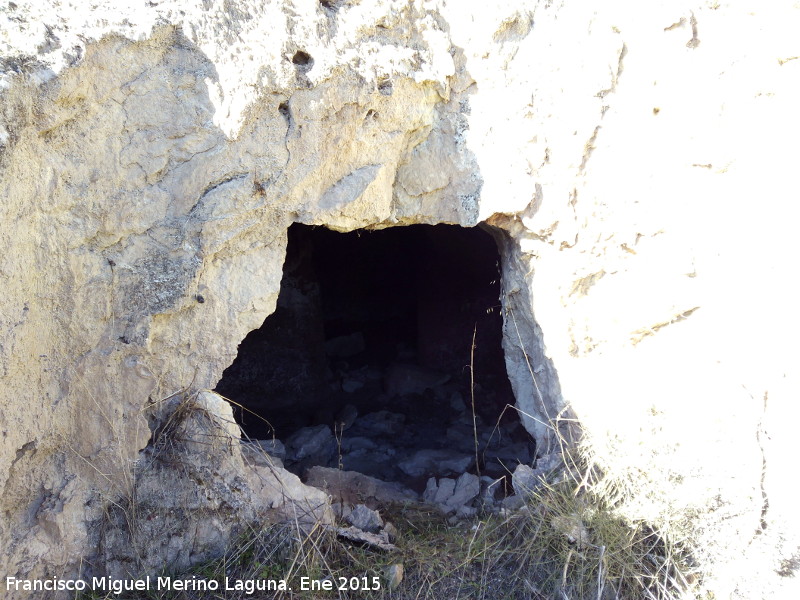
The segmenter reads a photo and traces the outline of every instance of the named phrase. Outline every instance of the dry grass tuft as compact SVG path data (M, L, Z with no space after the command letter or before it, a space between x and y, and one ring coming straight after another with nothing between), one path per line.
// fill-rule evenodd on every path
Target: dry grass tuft
M687 597L696 578L692 568L689 554L665 535L644 522L631 522L609 499L598 494L584 478L576 478L563 472L555 481L544 482L531 493L523 510L510 515L490 532L489 536L498 540L494 560L512 570L516 580L529 591L531 598L588 599L629 599L670 600Z

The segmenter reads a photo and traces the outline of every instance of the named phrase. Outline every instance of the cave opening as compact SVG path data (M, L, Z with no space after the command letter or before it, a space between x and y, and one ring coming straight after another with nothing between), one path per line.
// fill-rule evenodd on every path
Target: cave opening
M237 358L224 373L215 390L238 404L237 419L247 437L299 475L316 465L358 472L420 490L428 478L478 472L490 478L503 478L520 462L530 463L534 457L535 443L508 406L516 404L506 372L502 346L501 288L498 250L492 235L479 227L469 228L447 225L419 225L341 233L324 228L295 224L288 230L288 246L276 311L241 342Z

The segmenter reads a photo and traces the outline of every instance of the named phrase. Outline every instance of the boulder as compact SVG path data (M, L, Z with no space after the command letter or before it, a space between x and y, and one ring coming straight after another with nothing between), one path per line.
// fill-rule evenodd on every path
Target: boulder
M519 464L515 467L512 478L512 486L516 494L525 498L542 485L542 480L563 465L563 460L560 454L556 453L552 453L544 456L537 459L535 469L525 464Z
M463 473L456 481L455 488L451 497L445 501L447 506L452 509L456 509L469 503L480 494L480 480L478 476L468 473Z
M371 533L378 533L383 527L384 523L378 512L369 508L363 504L358 504L344 517L347 522L363 531Z
M407 459L400 461L397 466L408 476L417 477L428 474L445 475L452 473L463 473L474 464L475 457L456 451L444 449L424 449L416 452Z
M528 465L518 464L513 472L512 481L512 486L516 495L524 498L531 494L541 483L538 473Z
M295 463L303 461L307 464L326 464L336 454L336 440L330 428L326 425L319 425L300 429L286 439L286 460Z
M543 455L537 458L535 464L535 470L536 472L544 475L556 470L563 465L563 458L560 452L554 452L549 454Z
M378 448L373 450L360 449L345 453L341 457L340 464L340 468L350 471L356 471L371 476L377 477L383 480L392 480L396 479L397 471L394 466L394 450L390 448Z
M359 436L354 437L344 436L341 442L342 451L348 453L363 450L372 450L378 448L378 443L370 438Z
M390 592L396 590L402 582L404 574L404 567L403 563L395 563L384 568L382 572L385 582L387 588Z
M471 503L480 493L480 479L475 475L464 473L456 480L449 478L440 478L437 483L436 478L430 478L427 483L423 498L425 502L436 505L444 514L456 513L460 516L471 516L475 514L473 510L465 506Z
M383 410L363 415L355 420L355 426L359 432L369 437L374 436L379 436L394 435L402 431L406 418L404 414L391 412L387 410Z
M423 494L423 500L432 504L444 504L448 498L452 495L455 488L455 480L450 478L442 478L438 480L433 477L427 480L426 488Z
M305 485L294 475L281 468L279 459L263 464L245 459L249 450L264 458L269 458L252 444L239 444L239 430L229 426L230 407L208 391L199 403L192 397L180 403L141 454L135 482L135 492L109 509L99 550L102 561L98 566L101 573L115 579L128 579L166 571L177 572L220 555L235 536L246 529L260 526L265 519L271 522L294 521L309 529L317 523L332 523L332 515L326 494L313 487Z
M324 491L332 497L333 501L353 505L362 503L370 507L418 501L420 495L396 482L386 482L357 472L340 470L318 466L314 466L308 470L305 479L306 484L315 487Z
M286 449L284 444L278 439L274 438L267 440L253 440L253 444L256 444L264 452L276 458L283 459L286 457Z
M266 453L259 444L248 441L242 441L241 446L241 450L242 456L246 463L261 466L275 466L283 468L284 464L282 459L276 456Z
M241 430L234 417L232 408L229 402L219 394L206 390L199 391L194 400L194 407L202 410L228 435L235 440L241 438Z

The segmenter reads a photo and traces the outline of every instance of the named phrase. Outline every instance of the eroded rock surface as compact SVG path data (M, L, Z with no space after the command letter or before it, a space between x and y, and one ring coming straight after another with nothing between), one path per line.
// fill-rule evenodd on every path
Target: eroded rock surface
M176 409L154 434L152 441L142 453L133 474L129 493L109 507L109 515L97 527L101 532L99 557L90 567L94 575L110 576L114 579L135 579L145 574L182 571L194 565L221 556L234 536L265 524L291 520L310 527L317 523L330 523L333 518L325 492L301 483L299 479L263 455L265 460L249 460L240 443L239 432L230 405L216 394L206 391L177 399Z
M362 504L372 508L381 505L418 501L419 497L415 492L395 482L387 482L356 472L318 466L314 466L309 470L305 479L306 484L325 491L335 503L353 505Z
M600 465L624 478L640 472L636 518L674 509L709 519L701 545L717 565L706 584L717 597L780 597L794 582L800 536L793 482L797 395L798 289L782 259L791 255L798 207L793 201L797 130L798 10L794 3L656 2L612 1L589 11L583 3L515 0L500 3L368 0L340 3L258 1L150 2L136 10L121 2L47 4L21 0L0 8L0 370L0 571L27 577L76 576L84 559L99 560L96 524L110 504L128 495L134 468L152 437L146 416L182 388L213 389L243 338L275 309L289 224L299 222L345 230L416 223L489 224L501 249L505 360L525 426L540 441L539 454L554 451L553 417L578 415L597 446ZM176 557L187 550L177 536Z

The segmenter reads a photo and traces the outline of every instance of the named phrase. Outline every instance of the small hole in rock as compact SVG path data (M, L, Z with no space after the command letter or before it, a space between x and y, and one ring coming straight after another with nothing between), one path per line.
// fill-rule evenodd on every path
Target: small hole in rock
M379 80L378 85L378 91L383 95L392 95L393 91L393 84L389 78Z
M278 109L279 113L283 116L287 123L291 122L291 113L290 108L288 102L283 102L279 104Z
M292 62L299 67L303 67L310 68L313 64L313 58L307 53L303 51L297 51L292 58Z

